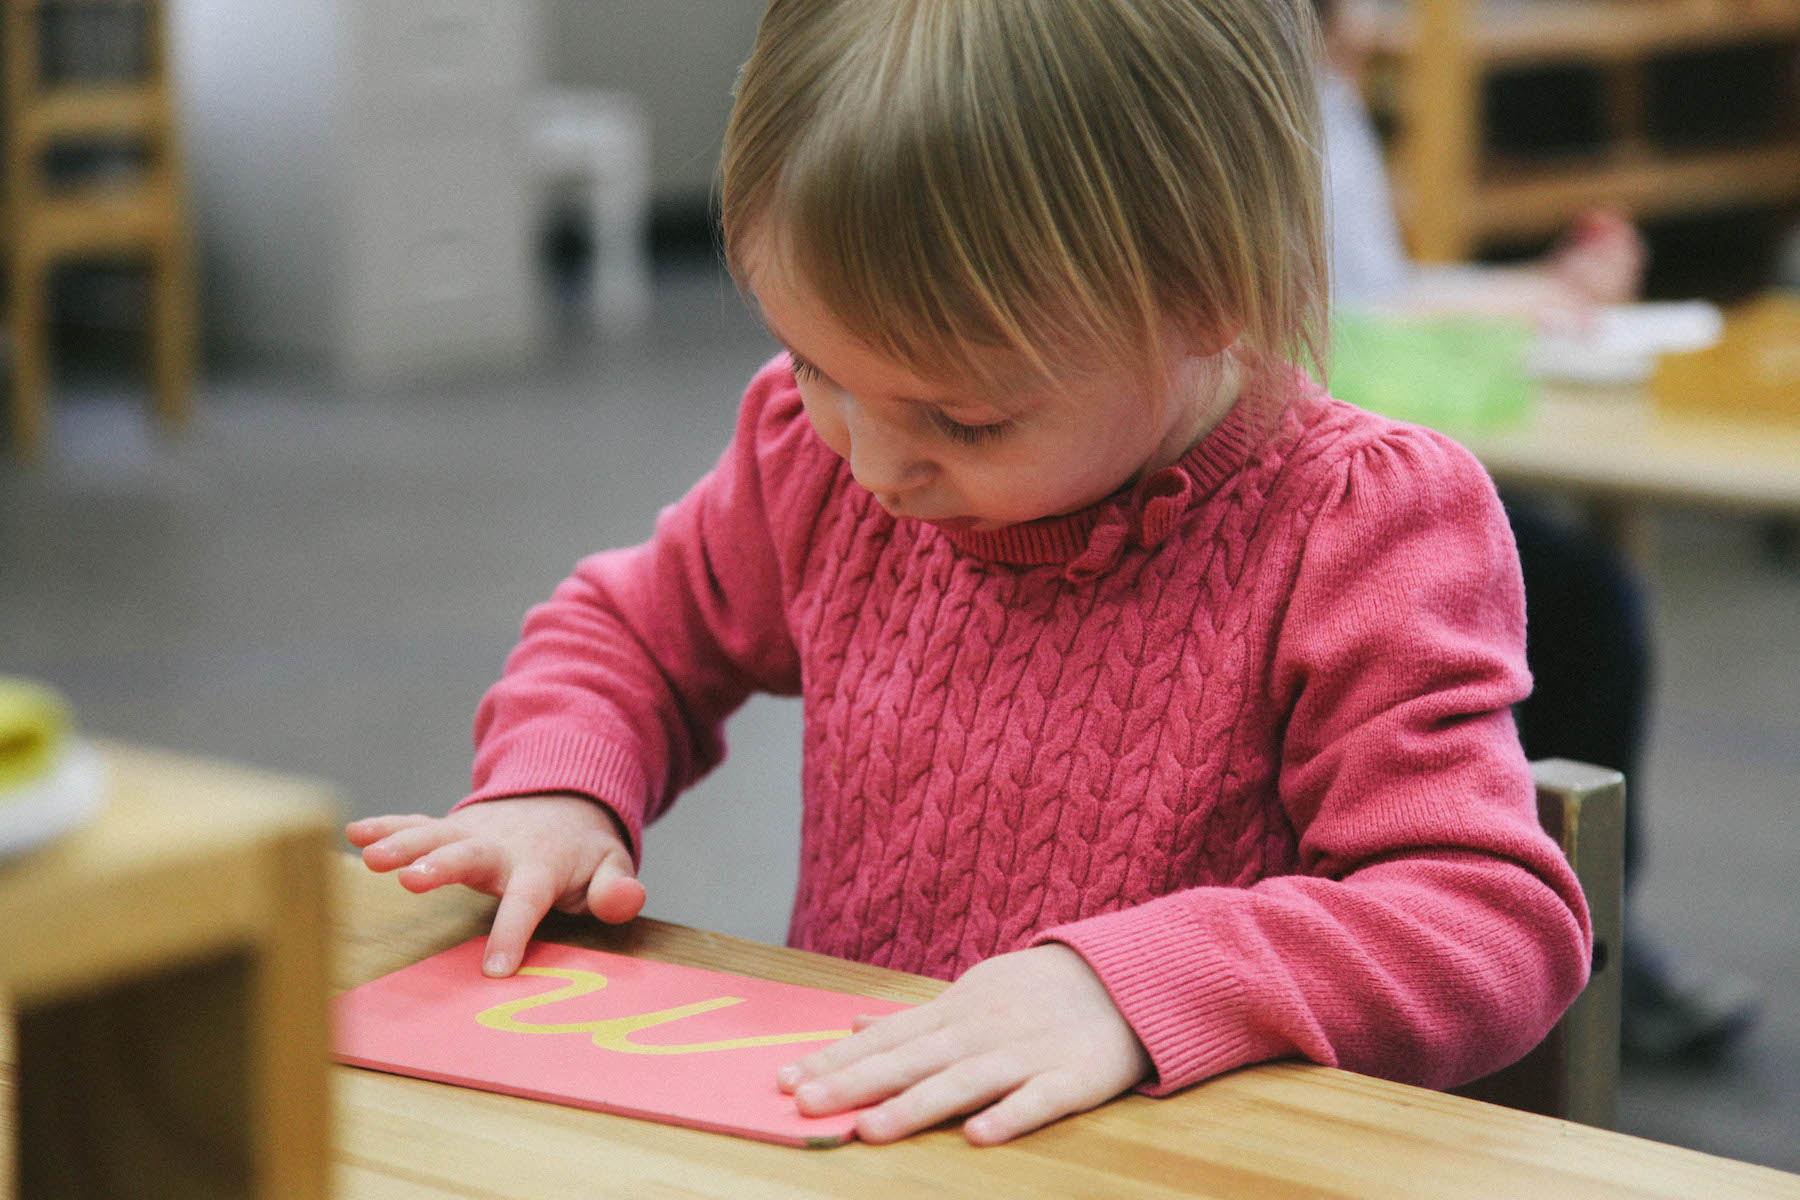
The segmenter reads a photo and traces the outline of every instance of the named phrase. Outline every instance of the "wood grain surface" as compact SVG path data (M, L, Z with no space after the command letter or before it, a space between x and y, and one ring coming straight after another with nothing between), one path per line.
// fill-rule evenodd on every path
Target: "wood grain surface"
M954 1128L938 1129L897 1144L804 1151L342 1067L336 1083L338 1188L345 1200L384 1198L765 1197L1096 1197L1369 1198L1624 1197L1800 1197L1799 1176L1327 1068L1283 1062L1236 1072L1159 1101L1133 1094L999 1148L971 1149ZM886 998L923 1001L944 985L919 977L643 919L618 929L553 913L539 936L619 953ZM485 932L494 902L459 889L415 897L345 855L334 979L339 989L355 985Z

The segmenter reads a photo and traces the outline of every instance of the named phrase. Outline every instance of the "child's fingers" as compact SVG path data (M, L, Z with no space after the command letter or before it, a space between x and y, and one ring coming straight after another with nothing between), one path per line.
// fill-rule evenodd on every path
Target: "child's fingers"
M884 1053L905 1042L928 1034L939 1026L938 1015L930 1004L898 1012L876 1020L848 1037L780 1068L777 1073L777 1085L786 1091L793 1092L803 1082L840 1070L868 1056Z
M947 1118L976 1109L1003 1096L1020 1084L1019 1066L1009 1055L985 1054L978 1057L961 1059L858 1116L857 1133L864 1140L877 1143L892 1141L931 1126Z
M964 1134L972 1144L986 1146L999 1144L1039 1128L1074 1112L1083 1111L1109 1097L1094 1098L1053 1075L1038 1075L1029 1079L988 1108L964 1123Z
M809 1115L823 1115L871 1104L926 1085L920 1082L941 1074L963 1074L970 1059L965 1047L957 1045L951 1035L940 1029L895 1048L866 1056L830 1072L821 1073L801 1083L793 1092L800 1111ZM932 1119L941 1119L947 1112Z
M466 836L467 832L441 820L432 820L424 823L405 827L363 848L363 859L370 868L379 872L385 872L408 864L443 845Z
M505 886L488 939L483 966L484 974L496 977L511 975L519 966L531 936L558 896L559 888L549 872L541 866L523 865L513 871Z
M500 876L501 854L499 846L490 840L465 837L440 846L402 868L397 876L402 885L414 893L423 893L448 884L462 884L480 891L494 892L494 882Z
M384 815L361 819L349 823L345 829L346 838L359 848L368 846L402 829L428 822L432 818L419 814L403 815Z
M646 895L643 886L632 873L629 857L620 851L607 855L593 875L587 891L586 906L599 920L617 925L635 918L643 907Z

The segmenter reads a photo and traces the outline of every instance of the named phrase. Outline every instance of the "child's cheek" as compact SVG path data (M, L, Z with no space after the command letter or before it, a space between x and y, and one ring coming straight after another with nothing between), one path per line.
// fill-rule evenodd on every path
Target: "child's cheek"
M802 398L806 416L820 438L840 457L848 460L850 455L850 444L847 430L843 421L832 405L813 401L802 388Z

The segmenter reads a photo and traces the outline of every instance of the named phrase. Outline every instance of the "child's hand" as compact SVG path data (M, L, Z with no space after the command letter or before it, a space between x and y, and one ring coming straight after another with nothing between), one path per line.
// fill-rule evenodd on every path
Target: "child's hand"
M398 869L401 885L418 894L454 882L501 898L487 945L483 971L490 976L508 976L518 968L533 931L552 906L566 912L590 911L603 922L622 923L638 915L646 896L634 873L630 853L614 816L600 804L579 795L556 794L506 798L470 805L438 820L420 815L374 817L350 823L345 830L350 843L363 848L363 862L378 873Z
M1601 209L1587 211L1572 224L1559 247L1544 260L1545 271L1587 302L1598 305L1627 303L1639 297L1648 256L1645 240L1631 222L1617 213Z
M1151 1069L1150 1058L1092 970L1074 950L1053 943L994 957L975 965L937 998L921 1006L859 1025L859 1032L781 1069L776 1082L794 1095L802 1113L821 1115L882 1101L858 1117L857 1132L865 1142L890 1142L961 1113L984 1109L963 1124L965 1136L976 1145L994 1145L1110 1099L1141 1081Z

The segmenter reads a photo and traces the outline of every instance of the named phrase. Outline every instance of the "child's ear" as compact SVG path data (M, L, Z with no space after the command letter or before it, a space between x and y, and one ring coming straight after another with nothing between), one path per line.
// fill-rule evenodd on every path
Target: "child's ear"
M1222 318L1217 313L1194 317L1171 330L1171 342L1179 349L1181 357L1212 358L1233 346L1243 334L1243 323L1237 320Z

